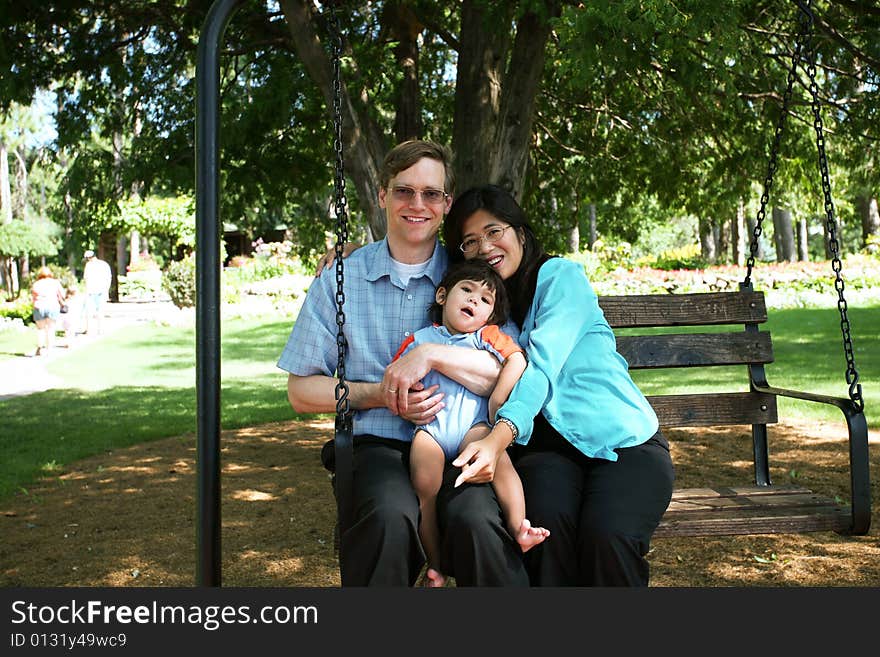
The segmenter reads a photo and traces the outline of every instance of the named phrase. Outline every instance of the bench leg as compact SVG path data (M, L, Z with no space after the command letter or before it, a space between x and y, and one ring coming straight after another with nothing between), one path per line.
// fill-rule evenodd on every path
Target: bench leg
M766 424L754 424L752 426L755 478L756 485L761 486L771 486L769 467L769 456Z

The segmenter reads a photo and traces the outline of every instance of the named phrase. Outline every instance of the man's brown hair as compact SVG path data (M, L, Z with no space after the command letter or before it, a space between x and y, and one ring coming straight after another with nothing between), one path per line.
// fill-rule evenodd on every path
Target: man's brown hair
M386 188L394 176L417 163L421 159L426 157L441 162L445 170L445 187L443 191L451 195L454 191L454 174L452 168L452 153L450 149L438 143L422 140L409 140L399 144L389 151L384 160L380 176L381 187Z

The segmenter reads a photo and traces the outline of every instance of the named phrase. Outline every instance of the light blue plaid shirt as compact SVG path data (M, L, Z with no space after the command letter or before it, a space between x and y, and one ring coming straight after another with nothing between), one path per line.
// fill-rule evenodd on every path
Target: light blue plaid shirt
M392 272L392 262L386 239L357 249L344 262L345 321L344 330L348 347L346 358L346 380L378 383L403 340L419 329L430 324L428 310L434 300L436 287L440 282L448 264L447 254L438 241L425 274L411 278L405 286ZM281 369L298 376L320 375L335 376L338 362L336 311L336 288L335 265L324 271L312 284L277 365ZM370 434L386 438L408 441L412 439L412 424L382 408L355 411L353 435Z

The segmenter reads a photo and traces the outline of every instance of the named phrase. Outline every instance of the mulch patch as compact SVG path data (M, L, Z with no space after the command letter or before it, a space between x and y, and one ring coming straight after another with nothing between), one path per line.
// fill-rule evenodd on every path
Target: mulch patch
M192 434L150 442L81 460L0 503L0 586L194 586L196 579L196 438ZM332 421L291 421L222 432L222 583L226 586L283 587L331 587L340 585L332 538L335 508L328 477L319 460L320 448L332 432ZM849 538L830 533L702 538L655 539L649 556L652 566L652 586L880 586L880 518L875 511L869 535ZM813 421L772 427L771 456L773 482L803 485L825 495L848 498L848 451L840 425ZM720 430L668 430L679 486L748 484L751 476L751 447L748 427ZM880 436L872 431L870 449L874 500L880 499Z

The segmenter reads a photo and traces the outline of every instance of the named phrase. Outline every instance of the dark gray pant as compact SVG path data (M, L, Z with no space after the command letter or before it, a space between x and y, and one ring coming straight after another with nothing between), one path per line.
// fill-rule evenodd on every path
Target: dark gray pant
M650 540L671 499L674 473L667 442L660 432L642 445L616 450L619 458L616 462L586 457L557 433L540 415L529 445L511 448L511 456L523 482L526 502L526 514L532 524L550 529L550 538L524 555L532 586L648 586L649 564L645 558L650 546Z
M426 559L418 537L419 506L417 497L410 482L409 465L409 443L358 435L354 441L354 524L340 537L342 586L413 586ZM441 540L441 561L445 574L453 576L457 586L528 586L528 578L519 548L507 530L491 484L465 485L453 490L452 484L461 470L448 465L437 503Z

